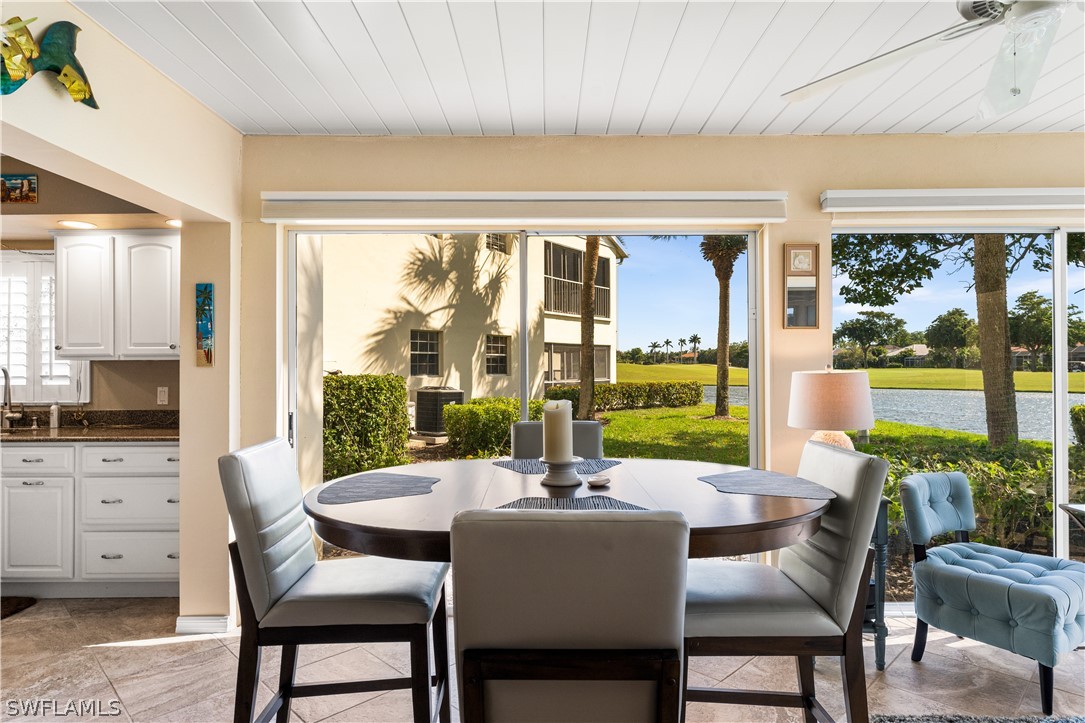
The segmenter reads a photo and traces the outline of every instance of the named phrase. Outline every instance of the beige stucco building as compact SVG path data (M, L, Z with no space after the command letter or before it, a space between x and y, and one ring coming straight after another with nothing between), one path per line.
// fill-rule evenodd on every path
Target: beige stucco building
M466 399L485 396L520 396L520 307L526 305L529 323L526 342L530 397L541 398L546 384L579 380L580 332L579 306L585 236L527 236L527 285L521 285L521 259L518 234L448 234L330 234L312 238L306 251L322 274L321 283L299 279L299 299L322 294L322 323L319 329L301 317L299 335L322 348L322 372L397 374L406 378L412 400L417 389L428 386L448 386L463 390ZM612 382L618 341L617 296L618 264L627 255L617 238L602 238L596 288L596 380Z

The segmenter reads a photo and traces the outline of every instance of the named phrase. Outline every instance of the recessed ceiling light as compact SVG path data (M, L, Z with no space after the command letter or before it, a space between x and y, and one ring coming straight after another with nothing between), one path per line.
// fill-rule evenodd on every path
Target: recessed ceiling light
M180 219L168 219L164 222L169 226L176 228L181 228L183 225L183 221Z
M58 222L61 226L72 229L87 230L96 229L97 225L88 222L71 220L62 220Z

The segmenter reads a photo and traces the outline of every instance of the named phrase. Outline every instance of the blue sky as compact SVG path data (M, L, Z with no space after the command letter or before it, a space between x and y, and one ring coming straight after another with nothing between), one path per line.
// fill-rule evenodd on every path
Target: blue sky
M644 236L623 236L621 240L630 254L619 270L618 318L619 349L626 350L638 346L645 350L652 341L662 342L669 337L677 345L677 339L695 333L702 337L702 346L714 346L717 326L718 286L710 264L702 259L699 249L700 236L685 236L666 241L656 241ZM905 301L885 309L905 319L910 331L924 331L935 317L953 307L962 307L974 319L976 315L975 294L968 288L971 278L971 267L953 275L948 269L939 270L932 279L906 297ZM737 264L731 287L731 341L747 339L747 263L744 254ZM1030 262L1026 262L1008 281L1008 295L1010 308L1019 295L1031 289L1050 296L1050 275L1033 270ZM844 280L836 277L833 281L833 326L857 316L865 307L845 303L838 292ZM1082 308L1081 280L1076 284L1071 269L1070 302Z

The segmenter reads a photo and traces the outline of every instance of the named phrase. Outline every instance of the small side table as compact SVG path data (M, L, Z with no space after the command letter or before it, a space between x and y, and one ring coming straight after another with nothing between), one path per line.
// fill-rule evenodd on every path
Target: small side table
M1065 503L1059 505L1060 509L1066 512L1069 518L1079 527L1085 531L1085 504L1069 504Z
M872 632L875 637L875 660L877 671L885 670L885 648L888 629L885 623L885 598L888 549L888 509L889 499L883 496L880 503L872 540L875 553L873 578L870 583L866 608L864 616L864 632Z

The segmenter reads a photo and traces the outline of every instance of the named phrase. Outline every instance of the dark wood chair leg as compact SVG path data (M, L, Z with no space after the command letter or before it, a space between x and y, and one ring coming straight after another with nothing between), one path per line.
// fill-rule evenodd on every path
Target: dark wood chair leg
M803 710L805 723L816 723L816 718L813 713L812 701L815 697L814 662L814 656L796 656L799 689L804 705Z
M443 696L440 702L440 723L451 723L451 688L452 684L449 678L448 637L447 616L443 589L435 614L433 624L433 641L435 668L438 690L443 690Z
M861 638L861 634L847 634L845 641L845 649L844 654L841 658L841 669L844 692L846 714L848 723L868 723L869 717L866 690L865 668Z
M417 634L413 635L410 644L411 683L413 714L415 723L430 723L430 686L428 626L419 625Z
M686 719L686 710L687 704L686 697L686 693L689 683L688 679L689 675L689 640L684 640L683 651L681 691L680 712L680 723L685 723Z
M1039 663L1039 670L1041 701L1042 710L1045 716L1051 716L1053 709L1053 668L1042 663Z
M239 652L239 660L235 696L234 723L252 723L257 690L259 683L259 674L261 655L261 650L257 643L255 631L247 635L243 627Z
M928 627L927 623L917 618L916 623L916 630L911 658L915 662L921 661L924 653L927 639Z
M276 715L276 723L288 723L291 699L293 695L293 690L298 654L297 645L283 645L281 651L281 661L279 683L279 694L282 698L282 704Z

